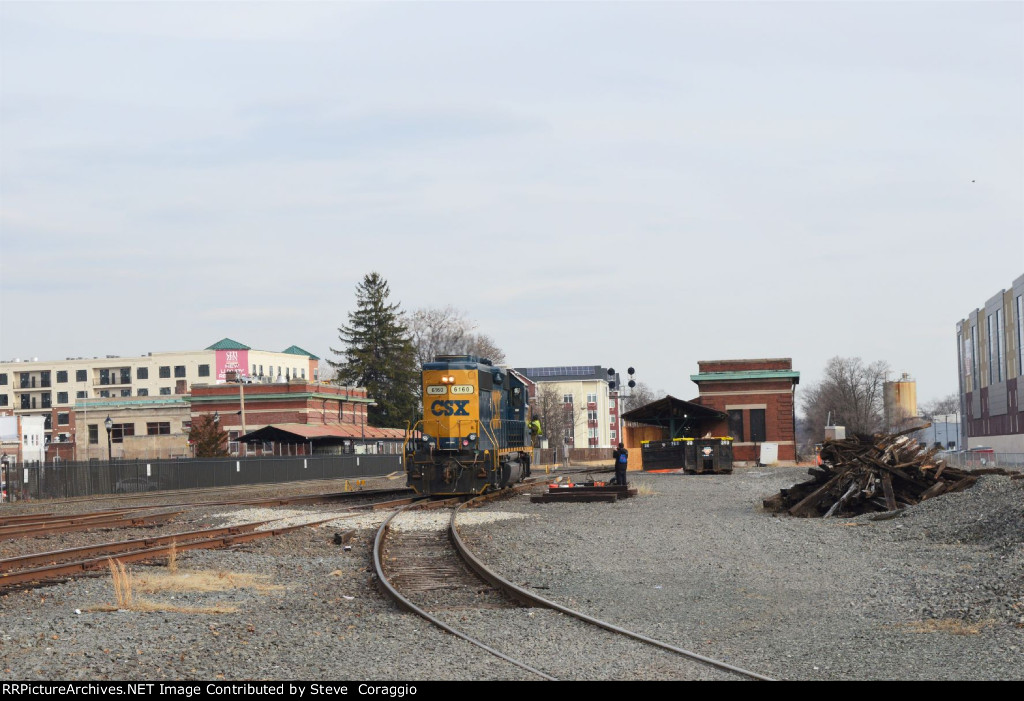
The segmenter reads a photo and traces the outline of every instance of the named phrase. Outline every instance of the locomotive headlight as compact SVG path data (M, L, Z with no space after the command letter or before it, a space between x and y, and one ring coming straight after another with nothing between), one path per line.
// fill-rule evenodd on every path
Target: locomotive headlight
M476 441L478 437L476 433L469 433L466 439L470 442L474 442Z

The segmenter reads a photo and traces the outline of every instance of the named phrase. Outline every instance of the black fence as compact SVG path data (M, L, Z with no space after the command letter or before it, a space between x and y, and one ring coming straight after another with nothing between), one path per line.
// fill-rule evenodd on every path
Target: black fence
M243 459L227 458L165 460L62 462L52 464L24 464L10 468L9 473L3 475L6 482L6 500L62 498L169 490L180 490L330 479L351 479L384 476L404 469L399 455L349 455L281 456Z

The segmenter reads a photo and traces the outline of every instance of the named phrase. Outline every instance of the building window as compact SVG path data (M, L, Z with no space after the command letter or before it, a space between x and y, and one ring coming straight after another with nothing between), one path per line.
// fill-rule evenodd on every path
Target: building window
M56 383L68 383L68 371L56 371Z
M1024 296L1019 296L1016 298L1017 310L1017 323L1016 323L1018 339L1018 355L1017 378L1024 378Z
M171 395L172 391L170 387L162 387L160 388L159 389L159 394L162 395Z
M120 384L131 384L131 368L122 368L119 370L120 380Z
M8 377L6 373L0 373L0 385L4 385L8 384Z
M138 379L148 379L148 367L138 367L136 373Z
M181 378L186 377L186 370L185 366L174 366L174 377Z
M50 371L40 371L40 387L51 387L50 376Z
M123 438L126 436L134 436L134 423L124 423L122 424L112 424L110 438L113 443L123 443Z
M160 366L158 372L159 378L171 378L171 370L170 366Z
M617 431L613 429L611 430L610 431L610 437L611 441L615 442L617 439Z
M100 390L99 395L102 398L109 398L110 394L108 390Z
M198 366L198 377L210 377L210 366L207 364L202 364Z
M87 398L87 392L85 391L77 391L76 394L76 398L81 399Z
M8 395L6 394L0 394L0 406L8 406Z
M86 370L76 370L76 381L81 382L87 381L88 378Z
M306 371L303 367L303 369L301 369L301 377L302 379L306 379Z
M122 388L120 391L120 396L123 397L128 397L132 396L131 393L131 388Z
M64 426L69 425L69 413L65 412L61 412L57 414L57 424L60 426Z
M588 410L588 422L598 422L598 412L595 410Z
M51 392L44 392L41 396L41 408L51 408Z
M148 389L146 388L139 388L137 391L137 396L148 396Z
M727 410L729 426L729 435L733 437L737 442L743 441L743 412L739 409L730 409L732 410Z
M764 442L766 439L765 409L750 409L750 441L756 443Z
M57 392L57 404L68 404L68 392Z
M98 444L98 427L96 424L88 425L88 440L89 444Z
M571 394L564 394L563 397L563 403L566 404L572 404L573 402L573 395Z
M590 403L597 403L598 399L598 395L596 393L592 394L588 394L587 397L587 402Z
M170 435L170 422L147 422L147 435Z
M598 438L598 429L596 428L590 428L588 431L588 436L590 439L594 439Z

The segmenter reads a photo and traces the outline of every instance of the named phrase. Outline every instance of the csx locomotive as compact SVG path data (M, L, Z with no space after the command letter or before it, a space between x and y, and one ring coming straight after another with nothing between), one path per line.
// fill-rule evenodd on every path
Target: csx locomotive
M515 373L493 366L490 360L470 355L442 355L422 366L422 390L424 418L408 432L403 450L408 486L420 494L441 495L476 494L503 488L520 481L530 473L531 443L528 426L528 399L526 386Z

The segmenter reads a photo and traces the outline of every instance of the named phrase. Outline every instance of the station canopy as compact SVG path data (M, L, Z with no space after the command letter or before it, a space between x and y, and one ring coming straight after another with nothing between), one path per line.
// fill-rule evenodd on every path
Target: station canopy
M261 440L286 443L309 442L316 444L339 444L347 440L404 440L405 430L390 428L379 428L357 424L337 424L315 425L292 423L269 425L243 435L238 439L244 442Z
M719 422L728 419L728 414L696 403L666 395L665 397L622 414L623 421L667 429L669 437L685 437L689 434L703 434L702 426Z

